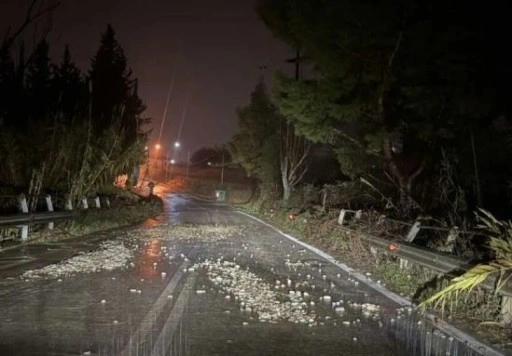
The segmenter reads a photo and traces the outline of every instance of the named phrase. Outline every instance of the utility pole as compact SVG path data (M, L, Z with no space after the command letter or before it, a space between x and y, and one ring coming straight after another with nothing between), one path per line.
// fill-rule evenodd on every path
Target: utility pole
M165 166L165 172L166 182L168 179L168 172L169 156L169 151L167 151Z
M221 175L221 180L220 184L222 188L223 185L224 177L224 169L225 161L224 148L224 144L222 147L222 158Z
M285 61L288 63L294 63L295 65L295 78L297 81L300 80L301 75L300 74L300 62L303 60L307 59L307 57L303 56L300 55L300 50L298 49L296 49L296 55L294 58L288 59Z
M189 178L189 174L190 162L190 150L188 150L187 155L187 166L186 177Z

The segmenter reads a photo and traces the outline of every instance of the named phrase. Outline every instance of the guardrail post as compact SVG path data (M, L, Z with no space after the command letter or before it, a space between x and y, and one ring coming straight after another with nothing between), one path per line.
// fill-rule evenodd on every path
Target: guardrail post
M100 208L101 208L100 198L97 195L94 199L95 203L95 207L99 209Z
M500 313L501 319L504 324L509 325L512 321L512 297L508 296L501 296L501 304Z
M22 213L28 213L28 205L26 197L23 193L18 196L19 208Z
M349 210L341 209L338 219L338 224L343 226L346 213L354 213L355 215L355 219L357 220L361 219L362 215L362 210L355 211Z
M405 239L407 242L411 242L414 240L421 228L420 226L420 222L416 221L411 227ZM408 266L408 261L404 259L400 258L399 261L399 265L400 269L406 269Z
M23 241L27 241L28 239L28 231L29 226L27 225L21 225L21 240Z
M322 190L322 211L325 211L326 209L327 194L327 190L325 186L324 187Z
M53 205L50 194L46 195L45 200L47 205L47 209L49 212L53 212L54 210ZM49 222L48 225L48 227L51 231L54 227L54 222Z
M459 232L458 227L454 226L456 227L452 227L449 232L445 242L445 248L442 250L445 250L447 252L453 252L454 246L455 248L455 243L459 235Z
M345 209L341 209L338 219L338 223L339 225L343 225L344 221L344 219L346 211Z
M23 193L18 196L18 198L19 208L22 213L28 214L28 205L26 197ZM28 234L29 226L27 225L20 225L21 233L21 240L24 241L28 240Z
M415 238L417 234L420 230L420 222L418 221L416 221L411 227L405 239L408 242L412 242Z
M53 212L54 211L53 204L51 198L51 196L50 195L46 195L45 200L47 205L47 209L49 212Z
M86 197L82 197L81 201L82 207L82 209L88 209L88 202Z
M73 211L73 206L72 201L70 197L67 197L65 204L65 210L71 211L72 209Z

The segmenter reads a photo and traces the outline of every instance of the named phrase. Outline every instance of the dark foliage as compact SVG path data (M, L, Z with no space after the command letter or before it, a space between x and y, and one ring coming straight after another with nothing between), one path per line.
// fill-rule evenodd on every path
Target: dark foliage
M147 133L144 126L150 121L142 116L145 108L137 92L137 81L133 78L122 49L116 40L113 28L109 25L102 37L100 46L92 61L91 69L86 76L73 62L70 49L67 45L59 63L53 63L49 56L50 44L44 39L27 55L23 43L19 46L2 47L0 59L0 165L0 185L14 186L39 192L43 190L58 190L75 198L83 194L89 194L102 185L114 181L115 176L122 173L131 173L134 167L144 160L144 143Z
M278 108L295 126L297 130L311 140L331 145L336 153L343 173L355 179L364 178L396 197L405 214L460 209L459 214L468 216L478 206L506 213L510 200L508 184L512 173L510 137L512 126L511 82L512 78L511 55L502 48L507 41L506 10L503 4L470 3L460 0L418 2L335 0L259 0L256 11L274 35L305 55L311 62L310 75L300 82L280 74L274 92Z

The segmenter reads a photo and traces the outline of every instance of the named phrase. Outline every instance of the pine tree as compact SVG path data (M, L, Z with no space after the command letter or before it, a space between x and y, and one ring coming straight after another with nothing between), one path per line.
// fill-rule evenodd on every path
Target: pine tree
M93 59L89 76L90 77L92 117L98 130L102 130L108 127L119 119L123 110L125 102L130 95L130 87L132 84L131 73L127 65L127 60L121 47L117 41L115 36L115 32L112 26L108 25L106 31L102 34L100 47Z
M248 175L256 178L261 181L264 194L277 194L279 183L279 142L277 133L279 125L279 119L277 110L269 98L264 82L260 80L251 95L250 104L237 110L239 130L233 137L228 145L228 149L234 162L239 163L246 171Z
M0 88L2 101L0 99L0 117L3 117L4 124L9 127L14 127L21 131L25 130L27 126L27 114L29 107L27 104L27 94L25 88L26 69L24 45L21 42L18 53L17 58L13 59L11 53L7 51L3 52L2 58L0 60Z
M1 52L0 63L0 98L2 98L0 101L0 126L7 125L7 121L12 111L12 104L14 97L12 89L15 85L16 79L15 65L13 60L9 52Z
M31 122L37 122L48 118L52 104L52 93L51 89L52 73L52 64L49 55L49 44L46 40L42 40L37 46L31 57L27 67L26 84L26 89L28 98L29 110L28 114Z
M145 133L145 125L149 124L150 119L142 116L143 112L145 111L146 107L138 95L138 81L134 79L131 95L124 101L124 108L121 119L121 127L125 133L127 142L133 143L139 138L146 138L142 137Z
M72 119L83 114L81 108L84 99L82 95L84 84L81 73L77 66L73 63L70 50L68 45L66 45L64 51L61 62L55 69L53 83L54 91L57 95L58 105L57 109L64 123L70 123Z
M144 126L151 120L142 116L146 108L144 104L138 95L138 81L132 77L132 73L128 66L128 62L123 50L117 41L113 27L109 24L102 36L100 47L92 61L90 76L92 119L96 129L99 131L116 124L124 133L127 145L144 136Z
M444 145L462 129L473 125L479 120L487 120L510 106L504 98L511 90L504 84L512 78L503 55L498 55L500 40L504 35L496 30L500 25L491 25L483 20L481 8L463 1L417 3L402 3L393 1L369 2L350 0L328 0L320 2L311 0L259 0L257 9L260 16L274 34L294 48L300 48L314 63L316 74L308 81L300 82L281 76L275 91L277 104L284 115L292 120L298 131L315 141L328 143L334 145L346 174L353 176L365 175L374 168L384 168L397 184L402 198L406 198L413 193L414 184L438 152L439 147Z

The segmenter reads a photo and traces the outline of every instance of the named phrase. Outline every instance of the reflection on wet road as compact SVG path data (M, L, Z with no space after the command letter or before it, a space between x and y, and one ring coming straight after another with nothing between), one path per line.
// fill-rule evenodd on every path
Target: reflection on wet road
M45 258L35 264L20 265L14 276L0 280L0 355L405 355L417 353L396 341L390 327L399 320L413 320L406 309L397 310L398 306L307 249L295 244L269 228L224 206L198 201L182 195L170 194L166 197L166 212L158 219L152 220L140 227L112 232L97 241L107 239L116 242L104 246L103 256L116 256L119 248L130 251L122 268L105 269L109 261L97 262L98 268L87 267L87 273L67 273L70 267L79 268L94 252L83 254L57 265L59 273L44 275L45 270L31 274L25 273L28 268L40 268L52 260ZM30 258L37 258L36 245Z

